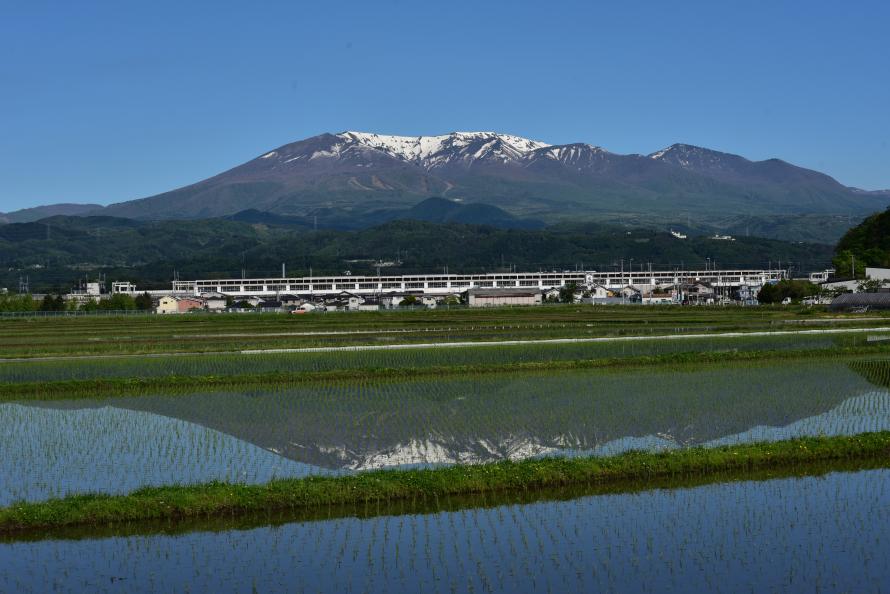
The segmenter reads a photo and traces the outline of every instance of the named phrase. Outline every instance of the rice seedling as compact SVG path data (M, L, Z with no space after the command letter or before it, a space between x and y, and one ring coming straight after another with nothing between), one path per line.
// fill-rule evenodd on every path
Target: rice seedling
M435 508L422 515L393 512L364 519L354 516L238 529L193 531L183 534L141 534L108 538L38 540L0 544L0 591L78 590L121 587L129 591L224 591L228 590L365 591L645 591L658 583L658 592L814 590L839 583L853 591L879 591L890 579L890 570L884 560L890 553L886 536L890 531L890 470L873 470L802 478L721 483L677 490L662 489L519 504L506 502L496 506L454 510Z

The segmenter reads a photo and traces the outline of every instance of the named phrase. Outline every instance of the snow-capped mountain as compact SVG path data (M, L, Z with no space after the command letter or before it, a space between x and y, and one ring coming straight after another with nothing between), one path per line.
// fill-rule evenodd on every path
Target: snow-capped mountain
M459 162L467 164L481 160L493 160L505 163L520 160L533 151L551 146L545 143L516 136L491 132L455 132L447 135L414 137L382 135L359 132L345 132L337 135L343 141L345 146L357 144L385 152L397 158L428 168Z
M116 204L102 210L102 214L139 218L196 218L226 216L249 209L284 215L334 214L338 217L409 206L431 197L442 197L467 203L478 202L494 205L517 215L552 218L586 216L596 213L629 213L675 215L679 209L723 216L729 214L864 213L884 208L889 198L882 193L864 193L845 187L828 176L775 159L753 162L738 156L680 143L647 156L618 154L586 143L556 145L498 132L459 132L429 136L399 136L350 131L335 134L323 134L278 147L224 173L186 187L149 198Z
M518 162L537 149L549 147L546 143L494 132L455 132L447 135L429 136L399 136L349 131L328 136L326 144L308 149L301 143L295 143L264 154L259 158L271 163L298 166L316 160L328 160L345 161L355 164L372 164L386 158L411 164L427 169L458 163L467 166L479 161L510 163Z

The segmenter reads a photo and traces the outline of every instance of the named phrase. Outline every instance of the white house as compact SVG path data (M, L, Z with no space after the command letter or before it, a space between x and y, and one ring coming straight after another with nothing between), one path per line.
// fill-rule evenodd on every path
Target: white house
M593 284L588 287L589 295L592 299L604 299L610 297L611 293L608 289L603 286L599 284Z
M226 309L227 305L227 299L226 295L219 293L206 293L201 296L205 304L206 309L209 311L222 311Z

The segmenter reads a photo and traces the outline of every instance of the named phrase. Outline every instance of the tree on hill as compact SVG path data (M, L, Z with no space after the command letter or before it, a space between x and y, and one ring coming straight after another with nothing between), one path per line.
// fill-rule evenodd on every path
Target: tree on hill
M866 266L877 267L890 267L890 208L886 211L869 216L860 224L848 230L838 243L835 251L836 255L833 262L839 276L846 277L854 276L854 265L856 277L863 277Z

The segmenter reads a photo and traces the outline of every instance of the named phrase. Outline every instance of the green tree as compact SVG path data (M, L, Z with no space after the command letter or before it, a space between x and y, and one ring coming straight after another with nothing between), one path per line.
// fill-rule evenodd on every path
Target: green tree
M859 278L863 277L865 267L890 267L890 209L883 212L871 215L858 225L848 230L838 243L835 251L836 255L833 262L839 276L846 277L854 277L852 267L855 259L855 276Z
M867 263L866 259L861 251L857 254L850 250L843 250L833 258L832 263L836 271L837 276L843 278L860 278L864 277ZM852 269L855 264L855 275Z
M123 294L115 294L110 297L99 302L99 308L103 310L112 311L127 311L136 309L136 303L134 298L129 295Z
M53 296L53 295L48 294L44 296L39 309L46 312L63 311L65 310L65 303L64 298L60 295Z
M782 280L777 283L764 285L761 289L757 296L758 300L761 304L771 304L782 303L786 298L790 298L793 303L798 303L806 297L815 296L819 294L821 290L819 286L804 280Z
M571 282L560 288L559 293L559 301L563 303L574 303L574 296L577 290L577 283Z
M398 304L401 306L415 306L418 302L416 296L412 295L408 295Z
M153 306L153 301L151 297L148 292L144 292L144 293L136 297L134 301L136 308L140 310L147 311L151 310Z
M886 281L879 279L873 279L869 278L859 282L857 287L860 292L876 292L882 288L886 285Z
M81 304L79 309L82 311L89 312L97 311L99 308L99 306L95 299L89 299L89 300Z
M0 295L0 312L28 312L38 310L41 304L33 299L30 295L5 295Z

